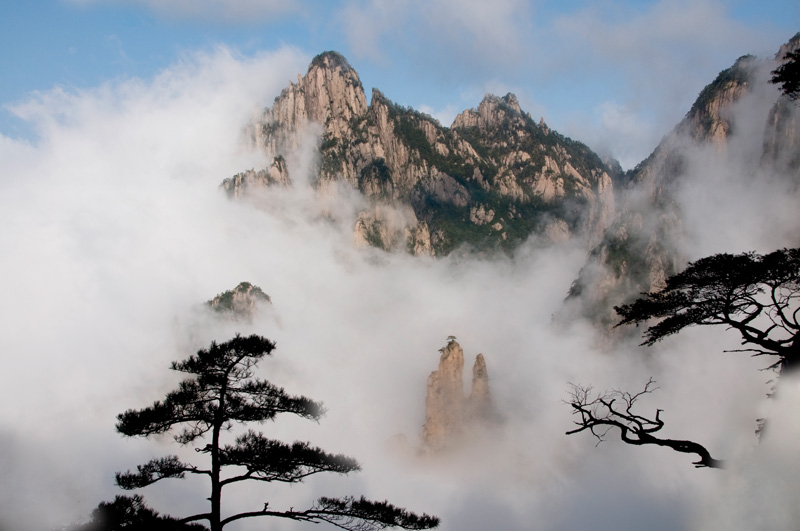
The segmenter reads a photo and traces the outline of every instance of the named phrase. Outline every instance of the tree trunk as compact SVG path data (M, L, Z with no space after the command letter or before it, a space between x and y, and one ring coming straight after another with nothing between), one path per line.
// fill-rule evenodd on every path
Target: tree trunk
M220 470L221 470L219 459L219 444L220 426L216 425L213 427L211 457L212 462L211 471L211 495L210 499L211 505L211 510L210 527L211 531L222 531L221 520L221 510L220 506L221 502Z
M798 335L782 355L782 361L780 367L780 373L784 375L795 372L800 366L800 335Z
M221 516L221 486L220 482L221 468L219 452L220 446L220 433L225 420L227 381L224 381L221 387L218 402L218 408L215 414L215 418L212 433L211 457L212 461L211 472L211 510L210 531L222 531Z

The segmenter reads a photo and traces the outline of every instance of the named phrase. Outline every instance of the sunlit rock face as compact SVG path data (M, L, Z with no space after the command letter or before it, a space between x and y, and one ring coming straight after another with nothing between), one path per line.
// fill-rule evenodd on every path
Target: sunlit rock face
M422 435L422 442L425 449L429 451L437 451L446 447L463 432L464 395L462 378L464 362L463 351L460 345L455 341L450 341L442 350L438 369L432 372L428 378L427 386L425 420Z
M462 245L476 251L512 250L532 235L550 244L578 238L589 246L598 242L615 213L613 179L620 171L617 166L607 164L584 145L551 131L543 122L537 125L520 107L516 97L487 95L477 108L461 112L449 129L428 115L395 104L374 88L369 106L358 74L340 54L327 51L314 58L306 74L282 91L253 128L253 140L275 159L269 168L244 172L224 181L222 186L232 198L243 197L251 188L291 183L298 152L311 134L316 138L312 181L317 188L335 180L345 182L362 194L367 205L354 223L357 241L386 249L402 249L414 254L446 255ZM385 221L390 207L403 213L390 228Z
M426 395L425 418L421 439L423 454L432 455L464 444L475 429L485 429L487 423L495 419L490 394L488 372L483 354L478 354L473 369L473 375L470 395L466 398L463 387L463 377L464 359L462 347L452 338L444 348L440 349L441 355L438 369L432 372L428 378Z

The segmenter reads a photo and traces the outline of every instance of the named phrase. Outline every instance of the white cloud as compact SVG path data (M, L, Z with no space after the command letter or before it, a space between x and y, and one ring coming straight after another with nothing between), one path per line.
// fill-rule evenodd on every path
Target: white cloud
M67 0L80 5L110 3L140 5L160 15L176 18L182 18L243 23L251 23L257 21L266 21L274 17L281 17L302 11L305 2L302 0Z
M554 52L550 58L546 73L585 83L590 92L595 85L605 100L604 104L626 109L647 109L647 115L640 115L639 127L647 127L650 131L647 138L656 140L670 131L689 109L700 90L714 79L718 72L732 65L736 58L747 53L761 53L764 49L777 48L781 41L766 45L776 36L753 30L732 19L725 5L714 0L691 2L662 0L644 8L592 5L558 17L551 28L544 32L544 38L553 41ZM631 139L624 130L611 131L614 145L622 145L641 139ZM652 144L647 150L637 149L640 161L656 146ZM631 157L630 152L617 154L621 158Z
M463 68L470 64L481 67L491 63L510 64L522 53L528 10L527 3L519 0L505 0L489 4L481 1L457 2L451 0L387 2L380 0L352 0L339 13L346 30L345 35L356 57L381 58L399 50L405 50L416 58L416 63L448 64L452 67Z
M581 140L601 156L612 156L618 160L624 169L632 169L649 155L664 135L664 131L656 130L645 109L634 109L609 100L598 105L590 121L583 115L573 116L564 126L561 132L573 138Z
M434 109L433 107L423 104L421 104L415 108L423 113L430 115L437 120L445 127L449 127L452 123L458 113L461 112L456 106L451 104L439 109Z

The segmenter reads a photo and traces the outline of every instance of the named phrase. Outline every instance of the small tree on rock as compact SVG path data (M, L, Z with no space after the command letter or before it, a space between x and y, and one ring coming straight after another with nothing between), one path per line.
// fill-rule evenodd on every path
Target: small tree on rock
M342 529L368 531L397 526L407 529L428 529L438 526L438 518L424 514L420 516L385 502L375 502L360 498L321 498L310 507L300 510L271 508L268 501L258 510L222 516L222 490L231 484L247 481L297 483L312 475L323 472L347 473L360 470L355 459L339 454L331 454L302 442L287 444L265 437L262 433L249 430L235 438L233 443L223 444L222 435L234 425L271 420L279 413L288 413L312 420L318 420L324 413L322 404L302 396L293 396L267 381L254 376L254 366L274 349L274 343L258 335L238 336L226 342L216 343L183 361L172 363L171 369L191 375L163 399L144 409L127 411L117 416L117 431L126 436L150 436L175 430L174 439L182 445L195 444L196 452L207 455L210 462L204 467L182 462L176 455L154 459L132 471L116 473L117 485L126 490L144 487L166 478L184 478L186 474L206 475L210 481L210 511L176 520L181 523L206 521L212 531L219 531L229 523L246 518L268 516L311 522L328 522ZM207 445L198 446L199 440L207 440Z

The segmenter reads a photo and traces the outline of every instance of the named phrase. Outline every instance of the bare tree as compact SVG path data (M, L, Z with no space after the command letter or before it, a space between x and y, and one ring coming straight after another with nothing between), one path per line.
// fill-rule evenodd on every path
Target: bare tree
M601 393L593 393L592 387L570 384L571 388L569 403L573 409L573 414L579 416L579 420L573 422L579 427L566 432L567 435L589 430L599 443L604 441L607 434L615 428L619 429L621 440L632 445L655 445L668 447L678 452L698 455L700 459L692 463L698 468L723 468L723 461L712 458L709 452L704 446L692 441L659 438L653 434L665 427L660 417L662 410L657 408L654 418L645 417L633 412L634 404L644 395L656 390L654 379L650 378L643 390L635 394L615 389Z

